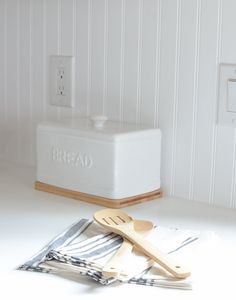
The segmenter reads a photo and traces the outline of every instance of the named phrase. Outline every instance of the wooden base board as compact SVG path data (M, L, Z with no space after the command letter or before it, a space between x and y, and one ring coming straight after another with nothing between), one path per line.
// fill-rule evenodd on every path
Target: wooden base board
M158 198L162 196L162 190L160 189L147 193L131 197L129 197L121 199L111 199L88 194L70 190L47 184L37 181L35 183L35 189L42 191L51 193L62 196L67 197L74 199L88 202L107 207L112 208L120 208L136 204L141 203Z

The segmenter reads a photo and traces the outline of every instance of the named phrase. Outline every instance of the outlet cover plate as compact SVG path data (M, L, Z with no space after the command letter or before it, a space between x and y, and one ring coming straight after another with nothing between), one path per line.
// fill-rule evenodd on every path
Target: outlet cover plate
M74 88L73 84L74 80L74 56L54 55L50 56L50 104L58 106L69 107L74 107Z
M220 64L219 73L219 81L218 86L219 84L218 99L218 124L221 125L225 126L236 127L236 112L232 111L231 107L233 106L233 102L235 101L235 106L236 104L236 96L235 99L233 98L235 93L234 92L234 82L236 85L236 64L230 64L222 63Z

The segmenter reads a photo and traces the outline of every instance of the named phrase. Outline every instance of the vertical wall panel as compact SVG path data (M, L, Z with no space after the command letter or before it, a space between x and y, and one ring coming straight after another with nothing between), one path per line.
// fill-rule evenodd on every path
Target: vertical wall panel
M4 131L5 123L5 100L5 68L6 64L5 59L5 47L0 47L0 136L1 140L0 145L0 158L4 158L4 147L5 143L3 142L4 140L4 135L5 129ZM0 1L0 40L4 43L5 39L6 29L5 27L6 23L5 17L6 19L5 10L5 3L4 1Z
M234 142L233 157L233 161L232 170L233 168L231 183L231 198L229 203L229 207L232 208L236 208L236 129L234 129ZM224 204L225 203L221 204L224 205Z
M75 112L76 115L87 115L89 102L88 88L90 89L89 83L90 75L90 56L91 40L90 42L91 35L90 28L91 0L82 0L76 2L76 51L75 55L76 55L75 67L76 71L75 92L76 103Z
M176 131L176 139L175 158L174 191L175 195L185 198L189 198L190 178L191 156L192 128L194 97L194 88L195 56L196 25L197 17L196 0L181 0L181 7L180 40L179 67L178 90L178 95Z
M91 114L102 114L103 110L103 98L104 76L104 34L105 24L104 20L105 12L105 6L106 0L92 0L92 33L91 48L92 46L91 53L91 86Z
M36 129L39 122L43 120L44 116L44 80L43 81L44 75L44 56L43 58L44 50L44 35L43 28L44 16L43 1L31 0L31 23L30 40L31 46L30 61L31 89L32 116L31 137L31 148L32 153L31 164L33 164L35 160L36 150Z
M236 41L233 37L235 33L236 20L235 17L235 10L236 4L234 0L221 0L222 4L222 43L221 56L222 60L226 63L236 63Z
M31 1L31 34L30 38L31 48L31 55L30 53L31 61L31 82L32 112L32 116L33 120L37 123L38 121L42 120L43 112L43 74L43 43L44 45L43 26L44 19L43 10L43 3L36 0Z
M120 105L122 94L121 86L123 73L122 72L123 68L122 63L122 56L124 48L124 0L108 0L108 39L107 78L107 113L108 117L114 120L119 120L121 113L121 105Z
M177 9L178 1L173 2L172 0L166 0L162 2L161 38L160 41L161 45L160 60L160 78L159 93L160 97L159 110L159 126L162 131L162 161L161 176L163 188L166 194L171 194L172 184L171 180L172 172L172 155L173 125L174 103L175 94L174 96L175 77L179 73L175 71L176 65L176 61L177 43L177 39L178 33L176 29L178 24L178 20Z
M219 126L218 130L216 147L216 164L215 171L214 186L213 203L217 205L229 207L231 199L231 185L233 173L233 162L232 160L234 151L234 129L232 128Z
M218 29L220 30L218 23L219 16L218 15L218 3L214 0L209 0L205 1L201 1L201 30L199 50L199 56L198 91L197 114L197 118L196 153L195 166L193 199L207 202L210 198L212 163L212 152L213 130L216 120L217 91L216 87L217 73L218 70L217 63L219 36ZM210 14L212 18L208 18Z
M60 43L59 50L60 54L74 56L74 20L74 4L75 0L61 0L60 9L60 23L61 21L60 28ZM72 109L67 107L62 107L61 110L61 118L65 118L73 116L72 115Z
M46 77L45 85L46 103L46 119L56 120L59 114L59 110L58 107L50 105L50 68L50 56L59 54L59 44L60 38L59 33L60 35L59 28L60 28L59 23L59 6L58 8L60 2L57 0L44 1L44 2L45 8L44 6L45 12L45 28L46 26L45 35L45 46L44 44L45 49L46 71L45 77Z
M140 1L134 0L127 0L126 3L125 28L125 35L124 70L124 91L123 106L124 108L123 113L123 117L125 121L136 122L137 104L137 87L138 65L138 55L139 23L140 22L139 15L139 9Z
M157 17L158 13L157 9L158 7L158 1L154 0L143 0L142 33L142 51L140 54L141 63L140 76L140 118L139 122L146 124L154 125L155 113L155 100L156 102L155 86L157 78L156 77L156 63L157 65L156 56L156 51L158 51L157 38L157 25L158 21Z
M73 42L74 34L74 30L73 26L74 22L74 11L73 13L74 5L74 0L61 0L61 27L60 25L61 31L61 41L60 50L61 54L66 55L73 55L73 48L74 44Z
M17 120L17 96L18 98L17 91L18 82L17 73L17 12L18 7L16 0L13 1L7 1L7 23L6 21L7 29L7 35L6 39L7 55L6 60L7 64L7 68L6 77L7 82L6 86L7 90L6 113L6 121L7 121L5 129L8 142L6 146L6 160L17 160L17 149L18 151L17 138L18 127Z
M30 142L31 130L31 115L30 90L30 0L22 0L19 9L19 66L19 75L20 73L19 82L19 120L19 160L23 163L29 163L29 159L31 156Z

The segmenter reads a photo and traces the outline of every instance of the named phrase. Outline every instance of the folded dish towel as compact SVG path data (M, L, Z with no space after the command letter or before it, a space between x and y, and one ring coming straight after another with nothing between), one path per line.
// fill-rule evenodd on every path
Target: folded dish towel
M188 289L192 289L192 278L182 279L178 279L174 278L157 264L147 257L134 249L127 259L122 271L118 278L107 278L102 275L102 270L105 265L114 254L120 246L123 240L121 236L110 232L94 222L86 219L82 219L69 227L29 260L17 268L20 270L25 270L48 273L52 273L77 276L78 274L86 276L105 285L115 282L125 282L144 285ZM198 232L190 230L167 228L157 226L147 238L161 250L176 258L183 264L188 266L192 270L193 263L200 254L201 250L206 251L212 243L214 239L214 233L210 232Z

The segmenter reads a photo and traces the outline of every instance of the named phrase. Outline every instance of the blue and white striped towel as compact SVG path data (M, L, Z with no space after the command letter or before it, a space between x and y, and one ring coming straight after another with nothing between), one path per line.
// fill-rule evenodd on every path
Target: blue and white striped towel
M160 267L148 258L135 250L131 254L118 278L105 278L102 274L102 268L109 260L120 246L123 240L121 236L109 232L94 222L86 219L82 219L71 226L53 240L33 257L18 268L20 270L24 270L65 275L83 275L91 278L94 280L106 285L116 281L153 286L157 286L187 289L193 288L191 279L177 279L172 277ZM212 240L212 236L189 230L175 229L160 227L156 227L147 239L158 246L159 249L170 255L177 257L179 261L189 265L193 261L193 257L196 257L199 248L206 246L206 241Z

